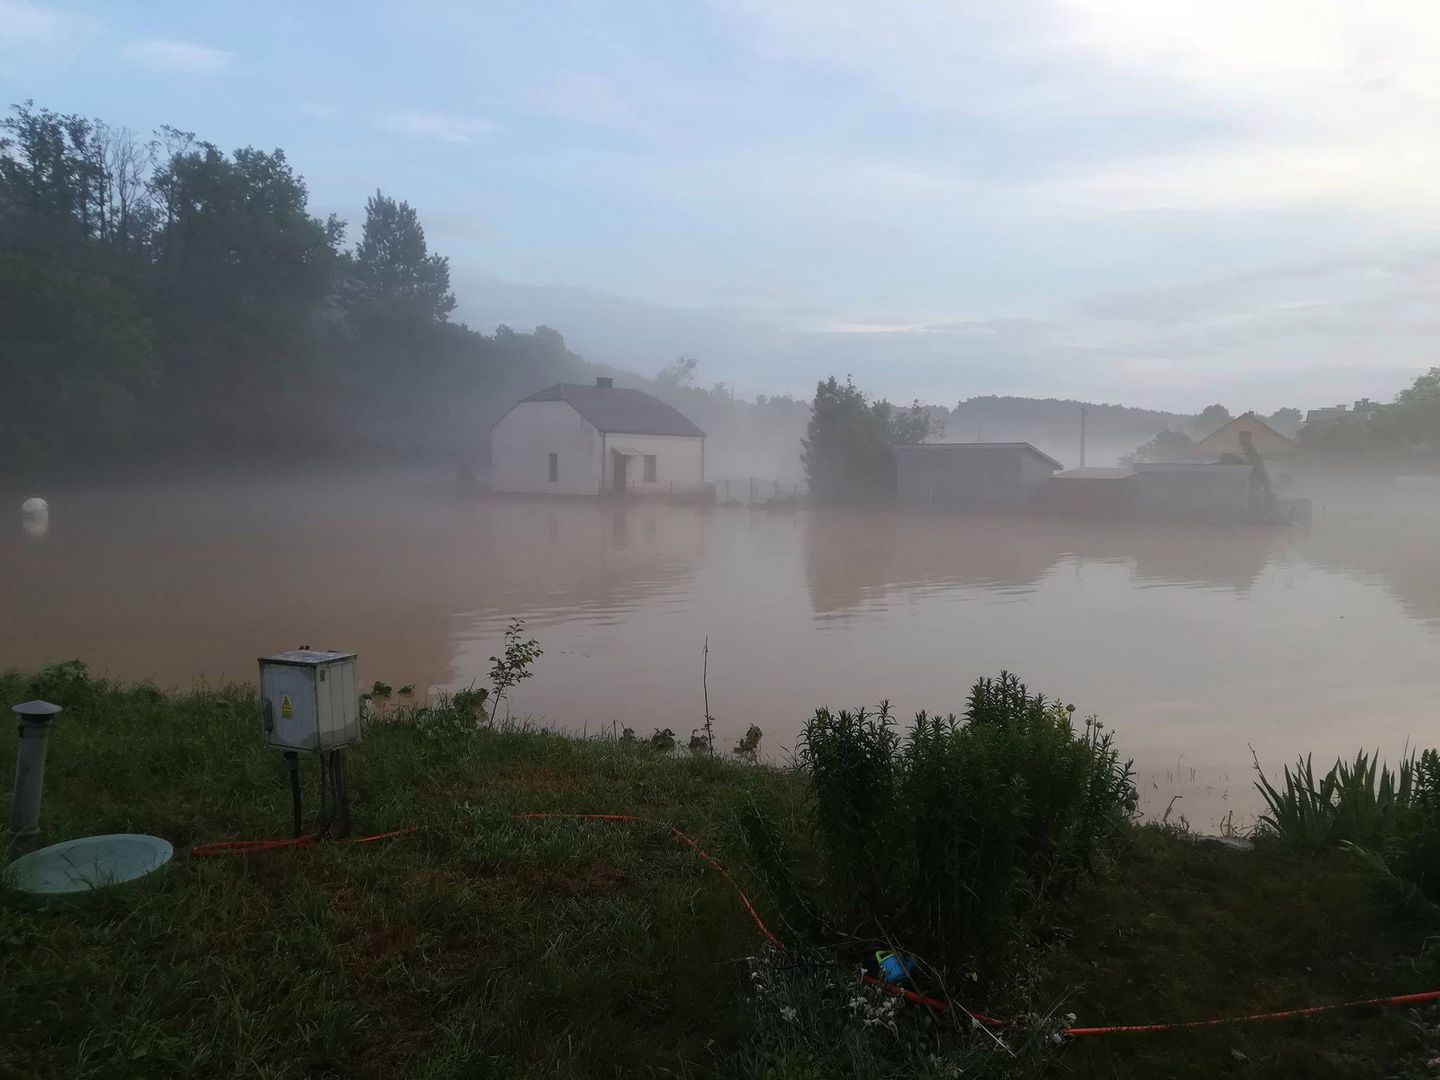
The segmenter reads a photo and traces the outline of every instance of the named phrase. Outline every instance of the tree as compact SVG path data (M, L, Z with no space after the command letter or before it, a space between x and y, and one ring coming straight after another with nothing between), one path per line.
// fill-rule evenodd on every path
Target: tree
M1298 408L1288 407L1283 407L1278 409L1267 418L1269 424L1281 433L1293 437L1303 421L1303 414Z
M1194 428L1205 435L1209 435L1220 428L1232 418L1230 411L1223 405L1217 403L1208 406L1199 414Z
M929 433L929 413L916 402L908 409L898 410L884 399L871 403L849 378L843 385L833 376L818 384L805 437L802 443L802 459L812 495L821 500L873 499L892 496L895 489L894 445L922 441Z
M154 387L156 360L151 328L130 295L102 278L22 255L0 253L0 397L11 420L0 425L0 463L32 465L68 456L100 455L128 449L141 422L141 409Z
M1137 448L1134 452L1122 459L1127 464L1137 462L1164 462L1183 461L1188 457L1194 445L1194 441L1183 432L1175 430L1166 430L1159 433Z
M1440 367L1433 367L1417 378L1412 386L1399 393L1393 405L1378 412L1377 418L1391 425L1399 437L1412 447L1432 452L1440 449Z
M656 376L656 381L660 386L677 387L689 386L693 384L695 372L698 366L698 361L695 357L682 355L664 366Z
M350 255L341 287L341 298L349 314L367 321L409 325L445 322L457 303L450 289L448 258L428 253L424 231L415 210L406 202L399 202L378 192L366 202L366 217L361 241Z

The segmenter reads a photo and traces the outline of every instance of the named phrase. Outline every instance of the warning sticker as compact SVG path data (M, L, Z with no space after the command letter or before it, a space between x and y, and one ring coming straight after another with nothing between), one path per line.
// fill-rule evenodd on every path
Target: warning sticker
M293 717L293 712L291 700L289 695L282 695L281 706L281 714L282 718L289 719Z

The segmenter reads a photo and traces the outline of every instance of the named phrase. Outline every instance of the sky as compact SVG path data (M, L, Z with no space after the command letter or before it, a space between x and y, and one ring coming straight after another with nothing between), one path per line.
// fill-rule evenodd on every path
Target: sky
M1440 284L1440 8L1430 1L1156 0L792 0L322 3L0 0L0 91L6 104L26 99L144 133L168 122L224 147L282 147L308 183L313 211L343 216L357 237L365 199L378 188L417 207L433 250L449 256L460 318L476 328L553 326L584 356L649 375L680 353L697 357L700 377L752 393L810 394L817 378L848 374L878 396L943 404L985 393L1084 398L1193 412L1216 400L1237 411L1389 397L1435 363Z

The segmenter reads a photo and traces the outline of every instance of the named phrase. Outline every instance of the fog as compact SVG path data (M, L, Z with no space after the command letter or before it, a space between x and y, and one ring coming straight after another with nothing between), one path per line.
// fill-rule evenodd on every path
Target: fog
M1317 516L1309 529L851 508L788 508L513 498L455 492L452 469L352 470L297 468L240 476L194 476L55 486L46 529L23 531L15 518L0 534L0 607L16 616L0 623L0 657L24 669L76 657L100 673L180 688L254 678L255 655L304 642L359 652L361 678L445 692L481 682L508 620L521 617L546 650L533 679L514 692L513 708L539 722L579 732L668 727L683 733L702 724L701 645L709 638L709 706L724 740L758 723L768 759L783 762L813 708L893 702L898 711L959 710L972 678L1006 669L1102 718L1137 764L1145 812L1161 814L1172 800L1196 827L1213 828L1232 810L1240 822L1256 813L1251 747L1271 770L1308 751L1321 760L1367 746L1392 756L1426 739L1433 713L1429 660L1440 634L1440 566L1434 484L1315 483Z

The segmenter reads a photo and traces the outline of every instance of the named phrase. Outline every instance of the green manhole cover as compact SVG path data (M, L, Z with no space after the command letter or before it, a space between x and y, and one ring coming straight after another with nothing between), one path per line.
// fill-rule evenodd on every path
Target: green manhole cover
M137 880L163 867L172 857L174 847L165 839L141 834L112 834L78 839L55 844L22 856L5 868L3 874L5 886L39 897L57 897L84 893Z

